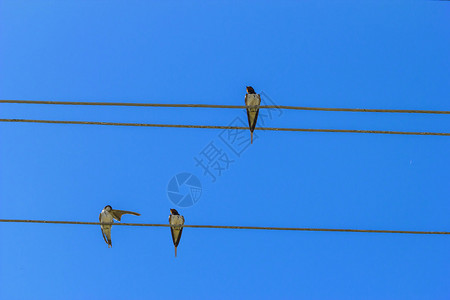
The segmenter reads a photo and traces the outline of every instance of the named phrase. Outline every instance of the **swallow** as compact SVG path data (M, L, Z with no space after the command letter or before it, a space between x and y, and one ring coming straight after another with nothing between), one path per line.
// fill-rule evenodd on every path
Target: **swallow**
M178 213L176 209L170 209L171 216L170 214L169 218L169 222L173 241L173 243L175 247L175 257L177 257L177 247L180 241L182 233L184 222L185 221L183 216Z
M246 87L247 93L245 97L245 101L249 125L249 127L251 134L251 144L253 140L253 132L255 128L259 111L259 106L261 102L261 100L260 95L255 93L253 87L249 86Z
M140 216L140 214L135 212L119 210L113 210L111 206L107 204L102 211L99 216L99 222L102 223L111 223L115 222L113 220L121 221L121 219L122 215L126 214L130 214L138 216ZM108 248L112 247L111 234L111 229L112 225L101 225L102 234L105 241L108 245Z

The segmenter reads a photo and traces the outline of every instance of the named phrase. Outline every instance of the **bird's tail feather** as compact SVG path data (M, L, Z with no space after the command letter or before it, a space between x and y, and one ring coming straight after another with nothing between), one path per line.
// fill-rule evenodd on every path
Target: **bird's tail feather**
M251 132L251 143L252 145L253 137L253 132Z
M177 257L177 247L175 247L175 257Z

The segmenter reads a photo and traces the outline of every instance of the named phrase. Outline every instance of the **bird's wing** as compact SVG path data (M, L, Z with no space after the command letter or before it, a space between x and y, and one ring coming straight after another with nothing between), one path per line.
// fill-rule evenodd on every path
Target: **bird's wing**
M259 111L259 108L256 112L250 112L247 108L247 112L249 127L250 131L253 132L256 126L257 122L258 115ZM254 117L253 119L251 113L254 113Z
M173 239L173 243L175 246L175 240L174 231L173 227L170 227L172 239Z
M110 245L110 241L109 240L105 234L103 230L103 228L101 228L103 239L104 237L105 242L109 245Z
M177 229L172 228L174 227L170 227L173 241L175 247L177 247L180 241L182 233L183 228Z
M112 210L111 213L114 219L118 220L116 221L121 221L121 219L122 215L127 214L135 215L136 216L140 216L140 214L135 212L120 210Z
M252 126L253 128L252 124L253 125L251 121L250 111L247 109L247 113L249 126L250 131L252 131Z
M111 240L110 237L108 237L105 233L106 227L104 231L103 225L99 225L101 226L102 237L103 236L105 242L110 246L112 246ZM100 213L99 218L99 222L103 222L102 221L101 215L102 216ZM111 229L109 225L109 230Z
M182 220L182 224L177 224L176 226L172 226L171 228L171 232L173 241L175 247L177 247L180 241L182 233L184 222L185 221L183 216L179 215L178 217L177 215L177 220L181 219ZM172 216L169 217L169 221L171 224L171 218Z
M247 112L249 127L250 131L253 132L255 128L257 121L259 111L259 107L261 100L259 95L257 94L250 96L251 95L246 95L245 100L246 106L248 106L246 110Z

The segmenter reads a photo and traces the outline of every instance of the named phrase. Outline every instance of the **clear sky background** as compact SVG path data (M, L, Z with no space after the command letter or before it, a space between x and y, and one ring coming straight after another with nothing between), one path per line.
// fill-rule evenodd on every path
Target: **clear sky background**
M450 110L450 2L431 1L12 1L0 0L0 99L223 104L244 105L245 85L251 85L279 105L363 108ZM450 231L450 137L327 133L257 132L259 138L239 157L229 157L235 160L213 183L193 161L210 142L217 143L221 130L9 123L0 123L0 219L35 219L97 222L101 209L109 203L114 208L141 212L141 217L123 216L123 222L168 223L169 208L175 207L167 198L167 183L179 172L191 172L201 180L204 192L196 205L179 210L189 224ZM0 299L450 299L449 236L199 229L185 229L175 259L169 228L115 226L112 230L113 247L108 250L98 226L0 223ZM239 109L190 109L0 104L0 118L14 118L215 125L229 125L237 116L246 122L246 111ZM267 126L280 127L394 130L450 132L449 115L426 115L285 111L268 121Z

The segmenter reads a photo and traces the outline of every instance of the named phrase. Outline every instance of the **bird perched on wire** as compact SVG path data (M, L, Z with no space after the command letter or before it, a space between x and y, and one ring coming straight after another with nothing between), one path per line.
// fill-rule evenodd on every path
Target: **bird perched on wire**
M177 248L181 238L184 222L185 221L183 216L179 214L177 210L175 209L170 209L169 223L171 226L170 228L174 246L175 248L175 258L177 255Z
M121 221L121 219L122 215L126 214L130 214L138 216L140 216L140 214L135 212L120 210L113 210L111 206L107 204L102 211L99 216L99 222L102 223L111 223L115 222L113 220ZM102 234L105 241L108 245L108 248L112 247L111 234L111 229L112 225L101 225Z
M253 140L253 132L255 128L259 111L259 106L261 102L261 100L260 95L255 93L255 91L252 86L248 86L246 87L247 93L245 97L245 101L249 125L249 128L251 132L251 144Z

